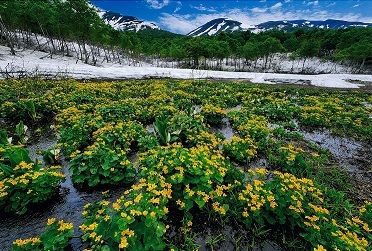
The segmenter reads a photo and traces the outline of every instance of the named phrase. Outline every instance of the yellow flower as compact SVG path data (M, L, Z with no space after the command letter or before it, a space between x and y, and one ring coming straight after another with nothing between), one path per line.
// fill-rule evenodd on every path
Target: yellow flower
M318 245L318 247L313 249L315 250L313 251L327 251L322 245Z
M164 208L163 209L165 214L168 214L169 213L169 209L168 208L164 206Z
M98 235L97 234L96 232L92 232L89 236L92 238L94 238Z
M69 230L73 228L73 223L65 223L62 221L57 222L59 223L59 226L58 231L60 231Z
M139 203L143 196L142 194L139 194L134 200L135 203Z
M47 224L48 226L53 224L56 220L56 218L52 218L47 220Z
M312 156L316 158L317 157L319 157L319 154L314 152L310 154L312 155Z
M118 203L113 203L112 206L114 210L119 211L121 208L120 204Z
M126 248L128 245L127 238L126 237L122 237L121 240L120 245L119 243L119 248Z

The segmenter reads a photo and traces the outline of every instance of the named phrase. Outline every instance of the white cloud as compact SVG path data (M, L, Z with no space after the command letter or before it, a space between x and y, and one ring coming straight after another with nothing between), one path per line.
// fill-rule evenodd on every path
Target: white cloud
M354 8L361 6L361 4L355 4L355 5L351 7Z
M278 9L278 8L282 7L283 4L280 2L277 3L271 7L269 8L272 10Z
M174 13L177 13L180 9L181 11L182 3L181 1L177 1L177 5L178 4L175 10L174 9Z
M308 6L312 5L317 6L319 3L319 1L317 0L310 2L307 3Z
M190 7L198 10L201 11L216 12L215 8L212 7L208 8L202 4L198 5L200 6L193 6L191 5Z
M337 5L336 4L336 2L334 2L329 4L325 7L329 7Z
M154 9L161 9L169 4L170 0L146 0L147 3L151 5L149 6Z
M354 13L339 13L326 9L321 10L317 9L294 9L292 10L280 8L279 4L277 8L260 8L256 7L252 9L239 9L241 8L227 9L222 12L218 12L200 14L182 15L163 13L159 20L159 24L170 31L182 34L186 34L200 26L214 19L223 17L238 21L242 23L242 28L249 28L253 26L267 21L284 20L295 20L299 19L316 20L336 19L348 21L352 21L371 22L372 17L362 17L362 15Z
M287 3L291 2L291 0L285 0L285 3Z
M186 34L203 24L198 25L194 23L189 15L180 15L176 14L162 13L162 14L159 18L159 20L160 24L164 26L168 30L175 33Z
M252 12L259 13L263 13L267 12L267 8L263 8L255 7L251 9Z

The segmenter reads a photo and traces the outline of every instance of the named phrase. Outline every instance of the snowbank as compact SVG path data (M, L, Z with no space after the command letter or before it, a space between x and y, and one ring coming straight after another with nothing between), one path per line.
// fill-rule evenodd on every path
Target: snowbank
M79 79L135 79L158 78L195 79L224 79L247 80L256 83L263 83L274 84L279 83L311 85L321 87L346 88L357 88L364 86L363 82L368 83L372 83L372 75L336 74L307 75L293 74L264 73L244 72L211 71L203 70L164 68L153 67L146 65L140 67L126 66L118 64L108 63L97 66L85 64L73 57L53 56L53 58L48 57L48 53L38 51L26 50L18 51L15 56L11 56L9 48L0 45L0 78L5 78L7 75L15 77L21 74L25 75L30 74L38 74L42 76L59 77L63 77Z

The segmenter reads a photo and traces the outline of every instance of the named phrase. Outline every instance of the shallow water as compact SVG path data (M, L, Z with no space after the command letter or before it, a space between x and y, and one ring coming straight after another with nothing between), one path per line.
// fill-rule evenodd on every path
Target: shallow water
M13 241L19 238L23 239L33 237L41 234L44 230L48 219L53 217L74 223L75 236L79 237L83 234L77 227L83 223L82 214L83 208L85 204L102 200L102 191L87 192L77 190L73 185L68 170L68 162L61 156L62 170L66 177L66 181L61 184L59 191L59 195L53 200L45 204L40 208L32 210L25 215L21 216L8 215L0 215L0 250L10 250ZM371 164L368 158L372 159L365 146L355 140L332 135L328 130L319 130L315 131L300 131L304 136L305 139L323 148L329 149L330 152L341 165L348 169L351 173L365 179L365 170L360 168L361 163L354 161L359 157ZM47 133L36 135L31 135L28 148L32 159L38 158L40 160L43 158L35 153L39 150L46 150L56 145L57 139L51 130L46 130ZM224 240L214 246L213 250L235 250L236 242L236 238L233 230L228 227L220 231L223 235ZM212 131L221 133L228 140L235 134L227 118L225 118L220 126L211 128ZM220 233L211 233L214 232L210 229L203 234L201 232L197 239L197 243L201 246L200 250L212 250L207 243L211 238L215 237ZM254 251L278 251L282 250L278 245L269 241L265 240L253 248ZM266 167L267 163L267 158L254 158L249 164L246 168ZM73 238L69 250L78 251L85 249L85 244L78 238ZM111 200L120 197L126 187L111 189ZM137 161L137 155L134 153L129 157L132 162ZM150 125L146 127L150 133L153 129ZM1 126L5 125L4 121L0 121ZM240 244L239 248L243 248Z
M369 171L372 167L372 155L369 149L361 143L351 138L343 137L335 135L332 135L330 131L326 129L322 129L324 130L304 131L300 132L306 140L311 142L324 149L328 149L329 151L336 160L340 167L345 168L350 174L359 178L367 181L371 181L371 175Z
M211 228L208 228L196 238L196 243L200 246L199 251L209 251L213 250L216 251L239 250L264 251L284 251L279 245L272 241L260 239L254 240L244 240L244 238L248 236L241 236L248 233L237 231L232 228L227 226L224 230L217 231Z
M235 133L228 119L227 118L223 118L225 119L222 119L222 123L218 126L213 126L210 128L212 133L219 133L223 135L226 140L227 140L231 139L234 135Z
M65 221L74 223L75 236L81 236L82 234L78 227L83 223L82 214L83 208L85 204L103 200L102 191L92 191L94 192L79 191L73 186L70 175L68 171L68 163L62 156L61 160L62 164L62 171L66 176L66 181L60 184L59 194L49 201L45 203L39 208L32 208L24 215L20 216L8 214L0 216L0 250L11 250L12 242L19 238L23 239L38 236L45 230L47 220L54 217ZM47 134L32 137L30 141L33 143L26 148L30 151L30 158L35 159L42 160L42 157L36 153L39 150L47 150L56 145L58 139L50 132ZM79 251L84 249L84 245L80 238L73 238L71 242L70 250ZM117 198L121 196L126 187L111 189L109 200Z
M275 79L264 79L264 81L266 81L277 84L292 84L303 85L307 85L307 86L311 85L311 81L310 80L296 79L282 79L279 78Z

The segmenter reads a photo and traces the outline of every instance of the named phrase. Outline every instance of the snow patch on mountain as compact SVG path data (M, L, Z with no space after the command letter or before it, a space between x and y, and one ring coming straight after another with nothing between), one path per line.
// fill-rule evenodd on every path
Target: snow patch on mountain
M211 35L215 35L223 31L228 32L232 32L240 30L248 30L254 33L257 33L275 29L287 31L292 31L298 28L311 29L309 28L332 29L336 29L352 27L372 27L372 23L354 22L345 21L341 20L336 20L330 19L322 21L298 20L290 20L270 21L266 22L256 25L252 25L245 27L241 22L233 20L226 18L218 18L211 21L199 27L187 34L187 35L196 37L197 36Z
M100 10L99 12L98 10L98 15L108 24L117 30L128 31L133 31L137 32L141 30L150 29L155 29L159 30L160 28L155 24L151 22L142 21L135 17L131 16L125 16L119 13L117 13L110 11L104 11Z
M351 27L365 27L372 26L372 23L354 22L347 21L341 20L328 19L322 21L312 20L314 21L308 20L292 20L270 21L266 22L256 25L253 29L249 29L254 32L258 32L275 29L290 31L301 27L306 29L307 28L333 29L339 29Z
M221 32L231 32L239 30L242 30L241 24L243 23L231 19L225 18L220 18L212 20L211 21L199 27L187 34L189 36L194 36L192 37L208 35L213 36L211 35L216 35Z

